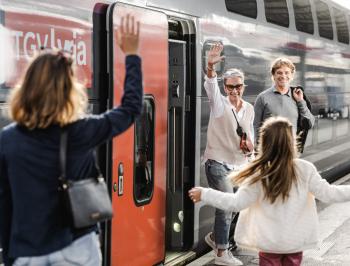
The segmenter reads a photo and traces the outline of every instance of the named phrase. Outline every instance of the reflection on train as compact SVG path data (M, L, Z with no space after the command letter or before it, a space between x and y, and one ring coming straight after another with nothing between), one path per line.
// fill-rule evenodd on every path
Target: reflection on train
M201 240L211 228L214 210L206 206L194 206L187 196L188 189L196 185L207 186L201 159L206 143L206 134L210 111L208 99L203 86L206 62L206 55L211 44L215 41L223 42L225 59L218 67L218 79L222 84L222 73L229 67L239 67L246 73L245 98L252 104L259 93L271 85L269 70L271 61L280 56L286 56L296 64L297 71L294 84L301 84L312 103L312 111L316 118L315 126L308 135L304 157L314 162L325 179L333 180L350 170L350 122L349 118L350 98L350 80L349 11L327 0L233 0L217 1L205 0L197 1L143 0L117 1L75 0L65 1L1 0L0 8L0 127L10 123L6 118L6 97L20 77L33 54L41 47L57 47L71 52L75 60L78 78L87 88L90 99L90 111L98 114L121 101L124 68L124 56L113 43L120 16L127 13L134 14L142 23L140 50L143 62L144 88L145 92L144 113L126 133L99 149L99 161L109 184L115 215L112 221L102 225L102 246L105 265L155 265L165 262L170 265L192 259L200 252Z

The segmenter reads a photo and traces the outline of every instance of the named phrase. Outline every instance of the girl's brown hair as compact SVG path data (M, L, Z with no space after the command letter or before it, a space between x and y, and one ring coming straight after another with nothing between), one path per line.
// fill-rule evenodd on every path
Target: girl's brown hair
M286 118L278 117L271 117L265 121L260 129L258 149L258 153L256 158L249 166L238 173L232 173L230 176L235 184L240 184L248 178L248 183L251 184L261 181L266 199L273 203L280 197L284 202L288 197L293 184L297 182L297 178L294 164L294 160L296 157L296 143L291 123Z
M39 54L32 62L29 66L24 76L23 82L16 87L12 92L9 99L9 114L11 118L19 124L25 126L30 129L39 128L46 128L52 124L65 125L75 121L85 113L87 105L87 97L85 89L75 80L72 66L73 62L70 56L61 51L46 51Z

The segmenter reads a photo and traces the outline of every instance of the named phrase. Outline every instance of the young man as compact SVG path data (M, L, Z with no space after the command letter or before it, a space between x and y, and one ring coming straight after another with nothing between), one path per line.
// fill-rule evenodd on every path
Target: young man
M260 93L257 98L254 105L255 116L254 120L255 138L258 139L258 135L259 129L262 124L268 117L275 116L282 116L288 119L292 124L295 133L297 130L297 126L298 116L301 115L304 120L308 121L310 129L313 126L315 119L308 108L304 99L303 92L301 89L296 89L292 92L290 88L290 84L293 79L295 71L295 66L288 58L277 58L272 64L271 71L272 79L274 83L272 87Z

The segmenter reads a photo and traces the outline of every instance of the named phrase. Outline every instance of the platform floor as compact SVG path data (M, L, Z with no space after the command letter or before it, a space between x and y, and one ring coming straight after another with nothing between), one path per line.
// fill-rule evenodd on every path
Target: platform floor
M304 252L304 256L302 264L304 266L350 266L350 202L332 204L328 205L319 202L317 203L320 225L319 231L320 235L320 246L316 249L308 250ZM258 257L256 253L248 251L238 251L232 253L243 262L245 266L254 266L258 265ZM188 266L203 266L201 265L212 266L214 265L214 253L212 251L188 264ZM345 184L350 185L350 174L338 180L333 184Z

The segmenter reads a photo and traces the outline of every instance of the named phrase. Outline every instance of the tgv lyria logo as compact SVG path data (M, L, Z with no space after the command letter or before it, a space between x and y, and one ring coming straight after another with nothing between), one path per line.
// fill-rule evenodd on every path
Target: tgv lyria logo
M75 60L77 65L87 65L87 46L81 35L75 30L71 31L64 30L64 33L56 34L55 28L49 28L48 32L46 33L30 31L24 31L12 30L12 36L14 37L15 47L15 54L18 61L21 56L25 56L28 60L34 52L42 47L53 48L53 47L67 51L71 52Z

